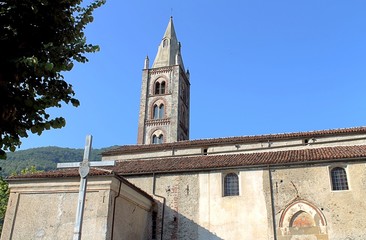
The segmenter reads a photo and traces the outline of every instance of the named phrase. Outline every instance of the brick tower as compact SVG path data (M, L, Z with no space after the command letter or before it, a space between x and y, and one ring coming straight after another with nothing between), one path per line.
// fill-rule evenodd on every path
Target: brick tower
M146 56L142 77L142 82L138 128L138 144L153 144L174 142L189 139L189 118L190 92L189 71L185 71L184 65L181 55L181 45L176 36L172 17L171 17L158 49L153 65L149 69L149 58Z

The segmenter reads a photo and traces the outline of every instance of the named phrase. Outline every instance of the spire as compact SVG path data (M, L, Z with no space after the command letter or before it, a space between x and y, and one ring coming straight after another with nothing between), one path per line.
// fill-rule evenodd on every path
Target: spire
M147 55L144 62L144 69L149 69L149 59L148 55Z
M181 46L177 39L173 23L173 19L171 16L167 27L164 35L158 49L158 53L157 54L154 62L152 68L155 68L176 65L180 65L184 70L184 67L180 51Z

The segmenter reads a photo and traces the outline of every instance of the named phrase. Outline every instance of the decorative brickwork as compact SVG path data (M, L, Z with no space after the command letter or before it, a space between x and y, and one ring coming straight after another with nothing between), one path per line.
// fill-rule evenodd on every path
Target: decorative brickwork
M166 119L154 119L146 120L145 123L147 126L153 126L166 125L170 124L170 119L168 118L164 118Z
M170 67L163 67L152 69L149 70L149 71L151 75L164 74L169 73L173 71L173 66L168 66Z

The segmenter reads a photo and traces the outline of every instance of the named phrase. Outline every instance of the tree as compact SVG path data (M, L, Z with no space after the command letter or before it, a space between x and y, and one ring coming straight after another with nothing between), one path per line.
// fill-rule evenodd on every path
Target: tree
M14 1L0 0L0 51L1 55L0 60L0 158L6 158L5 151L14 151L21 143L20 138L27 137L29 132L40 135L43 131L53 128L60 128L65 126L65 119L61 117L51 118L46 110L52 107L61 107L62 103L71 104L77 108L79 102L74 96L73 86L65 81L62 72L72 70L74 61L84 63L88 61L84 54L99 51L99 46L87 44L83 31L88 23L93 21L92 13L97 8L104 4L104 0L94 0L89 6L82 6L82 0L18 0Z
M2 229L5 215L8 201L9 197L9 191L8 184L1 176L0 178L0 234L2 231Z

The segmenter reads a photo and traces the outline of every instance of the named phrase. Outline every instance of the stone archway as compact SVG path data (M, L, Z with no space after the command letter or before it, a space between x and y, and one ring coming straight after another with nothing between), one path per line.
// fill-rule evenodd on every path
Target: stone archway
M327 227L326 219L320 210L316 206L309 202L304 200L296 200L287 206L281 215L278 229L277 234L279 240L328 240Z

